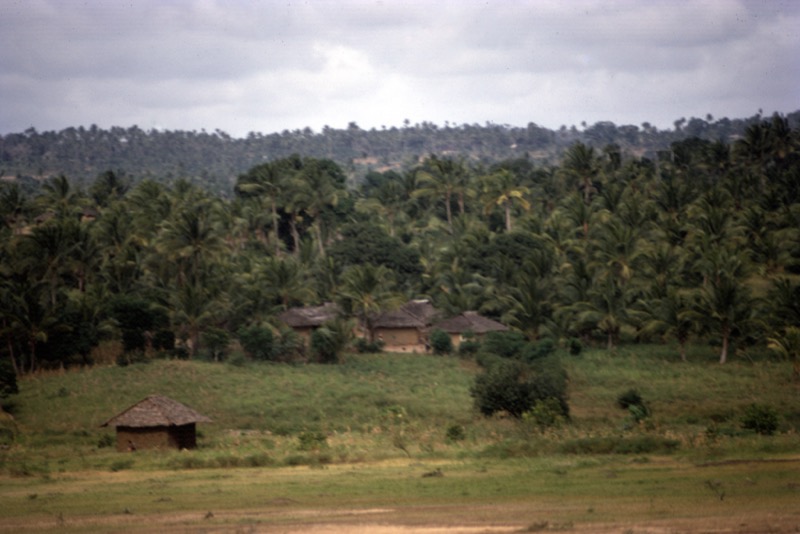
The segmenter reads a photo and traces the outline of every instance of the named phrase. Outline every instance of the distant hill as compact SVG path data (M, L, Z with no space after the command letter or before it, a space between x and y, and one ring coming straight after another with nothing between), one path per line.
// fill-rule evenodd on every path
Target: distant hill
M103 171L111 170L137 181L146 177L168 182L178 178L186 178L216 193L229 195L237 176L257 164L296 153L311 157L333 159L348 172L350 180L357 182L368 172L407 168L429 154L463 157L475 163L485 163L514 158L529 158L540 164L556 163L564 149L579 141L599 149L616 144L625 153L652 158L675 141L692 137L729 142L741 135L746 127L761 120L760 114L749 118L735 119L706 117L676 120L674 129L660 130L647 123L640 125L618 125L608 122L552 130L530 123L525 127L494 124L437 125L427 122L390 128L363 130L354 122L344 129L325 128L319 133L308 128L271 134L251 133L245 138L233 138L224 132L143 130L136 126L101 129L96 126L41 132L32 128L23 132L0 136L0 177L36 187L34 181L62 174L85 186ZM800 110L786 115L792 128L800 126Z

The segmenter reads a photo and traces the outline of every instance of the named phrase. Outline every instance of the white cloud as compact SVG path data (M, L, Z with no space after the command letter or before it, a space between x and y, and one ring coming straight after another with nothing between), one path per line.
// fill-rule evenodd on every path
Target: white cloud
M22 131L30 125L42 130L97 123L100 127L159 124L169 129L223 129L235 135L328 125L341 128L353 120L363 127L400 125L405 118L415 122L540 124L551 127L603 120L637 124L647 121L666 128L683 116L744 116L759 110L793 112L798 106L800 31L800 4L788 1L580 0L476 1L371 0L287 2L188 0L94 1L33 0L0 2L0 132Z

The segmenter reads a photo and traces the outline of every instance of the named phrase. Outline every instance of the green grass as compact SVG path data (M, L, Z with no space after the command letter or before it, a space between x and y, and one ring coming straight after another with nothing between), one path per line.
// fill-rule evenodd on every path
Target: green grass
M0 455L1 467L22 474L39 474L81 469L119 469L234 467L349 463L408 457L438 458L536 455L575 452L679 453L701 458L718 458L730 453L754 455L792 453L794 446L788 431L796 431L800 422L800 403L788 363L739 360L723 365L715 364L708 348L694 349L688 362L680 362L673 346L638 346L615 351L590 350L577 357L561 355L570 378L571 423L541 434L533 425L497 417L488 420L475 413L469 391L478 366L460 358L419 355L351 355L340 366L310 365L253 364L240 367L216 363L160 360L123 367L109 366L33 375L20 381L20 394L13 399L16 421L2 424L13 429L16 442ZM140 455L132 466L111 465L120 460L109 443L114 431L99 425L120 411L153 392L173 397L212 417L214 423L200 425L199 451L174 458L172 454ZM781 415L780 436L764 438L743 433L738 422L745 407L752 402L773 406ZM637 388L653 413L643 424L634 425L615 402L620 393ZM325 436L319 450L309 450L300 441L304 433ZM449 440L446 432L454 424L463 427L463 440Z
M475 522L514 520L533 529L633 518L701 517L711 511L725 517L728 502L739 512L790 508L800 483L795 476L800 401L789 363L740 359L720 367L709 348L695 348L688 363L680 362L673 346L638 346L611 353L592 349L577 357L561 355L569 375L572 421L541 433L532 422L477 415L468 392L478 368L474 363L453 357L414 355L352 355L336 366L254 364L241 367L203 362L159 361L125 367L108 366L33 375L20 380L20 394L12 398L15 419L0 422L15 435L10 445L0 449L0 501L14 504L0 510L0 529L15 530L16 521L34 521L54 530L107 531L109 521L133 528L140 513L156 523L178 512L195 514L188 524L214 526L295 524L298 510L388 507L421 523L450 517L455 522L476 513ZM173 397L212 417L213 423L199 425L199 448L194 451L139 451L134 455L116 453L108 444L114 430L99 427L104 421L152 392ZM767 437L743 432L738 422L745 407L753 401L774 407L781 416L779 434ZM651 409L652 417L637 425L615 403L620 393L636 388ZM448 428L460 426L459 440L448 439ZM481 507L499 505L503 512ZM439 470L444 476L424 477ZM215 519L203 518L212 509Z

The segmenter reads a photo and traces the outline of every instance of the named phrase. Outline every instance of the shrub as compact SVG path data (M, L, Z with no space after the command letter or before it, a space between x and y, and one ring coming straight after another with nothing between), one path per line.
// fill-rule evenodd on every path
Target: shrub
M310 339L310 344L311 352L319 363L338 363L343 352L351 340L352 334L352 326L348 321L340 320L334 320L327 323L313 332Z
M569 409L566 399L566 373L558 362L543 363L535 367L519 362L499 359L478 376L470 392L479 411L486 416L503 411L518 418L533 407L538 400L553 399L564 417L568 417Z
M305 344L302 337L291 328L282 328L275 342L273 356L273 360L286 362L290 362L303 359L305 356Z
M568 343L568 350L570 355L577 356L582 352L583 346L580 340L576 338L571 338Z
M266 361L273 359L275 344L272 330L265 326L254 324L246 327L242 327L237 333L239 341L246 353L255 360Z
M538 359L545 358L553 354L556 348L555 342L551 339L545 338L536 343L527 343L521 351L521 358L525 361L531 362Z
M327 437L322 432L303 432L298 437L299 444L297 449L304 451L313 451L321 449L327 446Z
M10 362L4 359L5 360L0 360L0 399L5 399L11 395L19 393L16 374Z
M629 389L618 396L616 401L618 406L623 409L628 409L632 405L639 405L643 404L643 400L639 392L635 389Z
M223 361L226 355L228 346L230 342L230 335L227 330L211 327L204 331L202 335L203 342L209 352L210 357L215 361Z
M361 354L365 354L378 353L382 351L384 346L383 340L377 339L371 342L366 339L368 338L360 337L355 340L354 345L357 352Z
M539 430L543 430L561 426L565 421L565 415L562 407L558 399L551 397L535 401L533 407L528 411L523 414L523 419L534 423Z
M163 351L173 351L175 348L175 334L170 330L166 329L162 329L155 332L152 339L152 345L153 349Z
M746 408L741 420L742 428L753 431L761 435L771 435L775 433L778 427L778 413L771 407L766 405L752 404Z
M466 339L459 344L458 350L458 354L462 356L471 356L476 354L480 351L481 345L479 341L470 339Z
M105 434L98 440L97 447L102 448L111 447L115 445L116 441L114 436L110 434Z
M482 345L482 351L488 353L501 357L511 359L520 358L524 349L529 342L525 336L518 332L508 331L506 332L490 332L484 337Z
M452 442L463 441L466 437L466 433L465 429L462 425L458 424L452 424L447 428L446 435L446 439Z
M616 402L619 407L628 411L633 422L634 423L638 423L650 416L650 410L637 390L632 388L624 392L618 396Z
M441 355L452 353L453 349L452 341L450 335L440 329L434 329L430 335L430 343L434 354Z

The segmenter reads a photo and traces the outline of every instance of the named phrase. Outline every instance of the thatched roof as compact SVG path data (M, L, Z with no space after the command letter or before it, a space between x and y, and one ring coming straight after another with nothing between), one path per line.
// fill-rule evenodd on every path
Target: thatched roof
M428 300L421 300L412 300L406 303L398 309L381 313L373 320L373 326L377 328L425 328L431 324L432 319L438 315L439 313Z
M151 395L107 421L101 426L128 427L182 426L187 424L201 422L211 422L211 419L201 414L179 402L161 395Z
M467 311L459 315L445 320L436 324L436 327L448 333L454 334L459 333L464 333L470 331L476 334L482 334L495 331L507 331L508 327L494 320L484 317L473 311Z
M339 307L333 303L327 303L321 306L292 308L283 312L278 315L278 319L285 324L293 328L300 328L317 327L321 326L328 321L334 319L339 315L340 311Z

